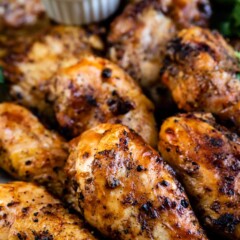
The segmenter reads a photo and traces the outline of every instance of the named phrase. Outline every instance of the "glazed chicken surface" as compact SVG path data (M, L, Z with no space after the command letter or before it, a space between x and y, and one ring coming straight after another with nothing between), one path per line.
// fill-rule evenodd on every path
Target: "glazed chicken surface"
M157 146L157 138L156 125L153 113L154 109L153 105L145 96L139 87L132 78L116 65L105 59L89 55L84 57L76 64L62 69L51 79L50 79L46 88L51 90L47 101L53 104L56 118L62 129L73 137L78 135L84 131L101 123L121 123L131 128L137 132L143 137L145 141L153 146Z
M77 62L84 53L88 53L93 51L93 49L99 49L102 47L102 43L97 35L87 33L83 28L64 26L51 26L51 27L32 38L33 37L26 38L25 42L21 41L21 44L16 44L2 57L1 64L3 67L5 76L10 85L10 93L15 100L19 103L25 106L36 109L48 116L52 116L52 109L51 107L45 98L44 85L47 80L51 77L62 67L68 66Z
M162 81L170 89L171 93L179 108L188 111L199 111L210 112L225 120L233 122L240 131L240 82L238 76L240 69L240 63L235 52L220 35L219 33L205 29L194 27L180 32L177 37L169 43L165 61L165 65L162 70Z
M35 23L38 21L42 21L43 18L45 14L44 8L41 2L41 0L1 0L0 3L0 31L2 28L9 27L14 27L14 28L37 24Z
M167 165L156 151L149 146L133 131L123 125L113 124L103 124L85 132L79 137L75 139L71 142L71 152L66 167L69 186L68 202L81 212L88 223L95 227L106 236L112 239L121 239L128 240L136 239L140 240L147 239L171 240L182 239L202 239L207 239L204 234L191 208L187 197L181 185L175 178L173 170Z
M214 117L210 114L190 114L181 114L166 120L161 127L159 145L159 150L165 160L177 171L178 175L192 200L193 204L201 219L211 232L223 235L224 239L231 239L235 240L240 239L240 137L215 123Z
M110 46L109 51L110 59L115 62L124 69L147 90L155 101L158 101L158 92L161 91L161 93L166 92L159 81L159 75L167 43L172 37L176 35L178 29L180 29L194 25L206 26L211 13L211 9L208 0L140 0L129 4L120 16L115 19L111 25L110 32L108 36L108 42ZM160 100L165 101L164 97Z
M89 231L85 228L82 220L71 214L65 209L63 207L59 200L58 200L53 197L43 188L30 183L20 182L14 182L7 184L0 184L0 240L61 240L65 239L72 240L91 240L95 239Z
M46 129L35 116L26 109L20 106L10 103L0 103L0 167L6 171L12 176L17 179L29 181L35 181L48 187L53 193L60 195L62 194L64 179L63 168L68 155L67 143L57 134Z

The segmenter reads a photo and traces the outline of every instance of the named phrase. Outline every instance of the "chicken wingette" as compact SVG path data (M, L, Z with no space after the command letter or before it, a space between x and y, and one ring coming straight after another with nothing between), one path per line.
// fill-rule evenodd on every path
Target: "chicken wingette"
M196 211L204 224L213 232L224 235L224 239L240 240L240 139L236 134L229 131L225 128L216 124L214 117L210 114L203 113L194 114L190 113L188 114L181 114L166 120L161 127L159 145L159 150L165 160L177 171L178 175L192 200Z
M20 106L10 103L0 103L0 167L9 173L9 174L17 179L29 181L35 181L46 186L56 194L61 195L65 178L62 170L68 156L67 143L57 134L46 129L38 120L35 116L26 109Z
M0 240L61 240L65 239L72 240L92 240L96 238L84 227L84 222L74 215L69 213L66 209L64 209L60 201L51 196L44 188L35 185L31 183L19 182L14 182L7 184L0 184Z
M159 94L164 94L166 91L158 80L167 42L174 36L175 36L178 30L193 25L207 26L208 20L211 14L211 9L208 0L140 0L129 4L120 16L115 19L111 25L110 32L108 36L109 50L110 59L122 67L149 92L153 99L157 102ZM161 100L166 101L163 96Z
M240 61L232 47L225 41L219 33L205 29L194 27L180 32L177 37L169 43L165 60L165 64L162 70L162 82L170 89L171 93L179 108L188 111L199 111L210 112L225 120L233 122L236 126L238 131L240 131L240 82L239 78L240 68Z
M77 62L82 55L93 51L93 49L99 49L102 47L102 43L97 35L89 33L82 28L66 26L53 26L33 37L28 37L23 43L23 41L11 47L7 53L2 57L1 62L6 80L10 86L10 95L19 103L30 108L36 109L41 113L45 113L45 115L52 115L52 109L45 97L44 85L46 80L53 76L57 72L59 68L70 65Z
M106 236L112 239L132 240L133 239L142 240L146 239L165 240L189 239L193 240L198 239L207 239L202 230L192 210L187 197L181 185L176 179L173 170L167 165L156 151L145 143L135 132L122 125L107 124L103 124L85 132L79 137L75 139L71 142L71 152L67 162L66 169L68 180L68 202L77 210L81 212L88 223L95 227Z
M146 98L139 87L132 78L116 65L105 59L90 55L82 57L77 64L61 69L53 78L48 81L47 89L51 89L48 98L48 102L53 104L56 118L60 126L66 133L72 137L77 136L84 131L101 123L120 123L131 128L140 134L146 142L153 146L157 146L157 138L156 125L153 112L154 112L153 104Z

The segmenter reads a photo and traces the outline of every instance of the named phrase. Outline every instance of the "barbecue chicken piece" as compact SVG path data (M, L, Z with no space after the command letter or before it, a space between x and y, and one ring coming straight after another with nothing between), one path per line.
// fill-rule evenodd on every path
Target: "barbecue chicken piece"
M9 173L9 174L17 179L29 181L35 181L41 184L45 185L55 193L61 195L65 178L62 169L68 156L67 143L57 134L48 130L40 123L36 117L32 115L29 111L22 107L11 103L2 103L0 106L0 167Z
M216 124L212 114L202 114L183 114L167 119L163 124L160 131L159 150L163 157L177 172L185 187L187 192L192 199L196 210L199 214L199 216L211 232L221 233L225 239L240 239L240 138L235 134L230 132L225 128Z
M132 78L116 65L105 59L88 55L84 57L76 64L60 70L57 75L50 80L48 87L51 93L47 102L53 102L55 114L58 122L63 129L71 136L77 136L84 131L101 123L121 123L131 128L141 135L145 141L153 146L157 146L157 141L156 126L153 113L154 109L153 105L145 96Z
M82 220L71 214L61 205L60 201L51 196L44 188L35 185L31 183L19 182L13 182L8 184L0 184L0 240L18 239L22 240L26 239L31 240L41 239L56 240L61 240L65 239L72 240L91 240L95 239L89 231L85 228Z
M122 125L106 124L102 124L94 128L85 132L78 138L72 141L72 150L66 166L69 186L68 202L79 210L90 224L112 239L126 240L135 239L157 239L161 240L192 239L207 239L199 225L198 221L195 217L183 188L175 178L173 170L165 163L157 152L149 146L135 132Z
M174 99L178 105L179 108L188 111L199 111L210 112L224 119L232 121L240 131L240 83L238 76L240 69L240 63L235 52L226 42L219 33L205 29L195 27L184 30L179 33L177 38L171 41L168 47L165 61L165 65L162 70L162 80L170 90Z
M163 60L167 43L172 37L176 35L177 30L194 25L206 26L211 13L211 9L208 0L155 0L151 1L147 0L140 0L128 5L122 14L114 20L111 26L108 40L110 47L109 51L110 59L122 67L149 92L153 98L157 101L157 91L161 91L161 95L165 93L163 87L159 82L159 75ZM162 100L166 101L163 96Z
M102 43L96 35L89 35L83 28L73 27L56 26L50 28L32 39L31 37L27 40L25 44L23 43L10 50L2 59L2 64L4 69L4 73L6 78L10 84L10 92L13 98L23 105L31 108L35 108L47 115L51 115L51 107L45 98L44 83L57 72L59 68L70 65L77 62L82 55L87 52L92 52L93 48L102 48Z
M0 30L6 27L10 27L14 28L27 26L36 24L37 22L42 20L45 14L44 8L42 5L41 0L1 0L0 3Z

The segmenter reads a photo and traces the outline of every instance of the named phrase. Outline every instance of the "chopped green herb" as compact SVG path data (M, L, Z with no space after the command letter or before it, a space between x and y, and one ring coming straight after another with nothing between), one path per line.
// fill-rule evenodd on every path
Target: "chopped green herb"
M0 84L4 83L4 78L3 69L0 65Z
M236 73L237 78L240 80L240 73Z

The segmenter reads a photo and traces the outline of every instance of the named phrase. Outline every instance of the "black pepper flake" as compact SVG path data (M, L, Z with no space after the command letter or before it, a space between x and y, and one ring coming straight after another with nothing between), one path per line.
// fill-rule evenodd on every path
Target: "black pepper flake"
M140 165L137 166L137 171L140 172L144 170L144 167Z
M146 212L148 212L152 206L152 203L151 202L147 202L141 206L141 209L145 211Z
M31 165L32 161L29 160L25 162L26 167L27 166Z
M186 199L182 199L181 201L181 205L185 208L187 208L189 205L188 201Z
M169 186L169 183L165 180L163 180L160 184L165 187Z
M23 97L21 93L19 92L16 93L16 98L19 100L23 99Z
M59 167L53 167L53 171L56 173L58 173L60 169Z
M38 219L33 219L33 222L37 223L38 221Z
M117 179L113 177L114 178L110 178L107 182L107 187L112 188L110 189L115 189L116 188L120 185L120 181Z
M154 219L158 217L158 215L157 211L153 208L153 206L151 202L147 201L146 203L141 206L140 210L144 211L150 218Z
M172 150L170 148L166 148L166 151L169 152Z
M22 209L22 213L25 214L28 212L29 208L30 207L25 207L23 208Z
M26 240L27 238L25 233L19 233L21 232L17 233L17 236L19 240Z
M112 70L110 68L106 68L104 69L103 69L102 73L102 77L105 78L110 78L112 75Z

